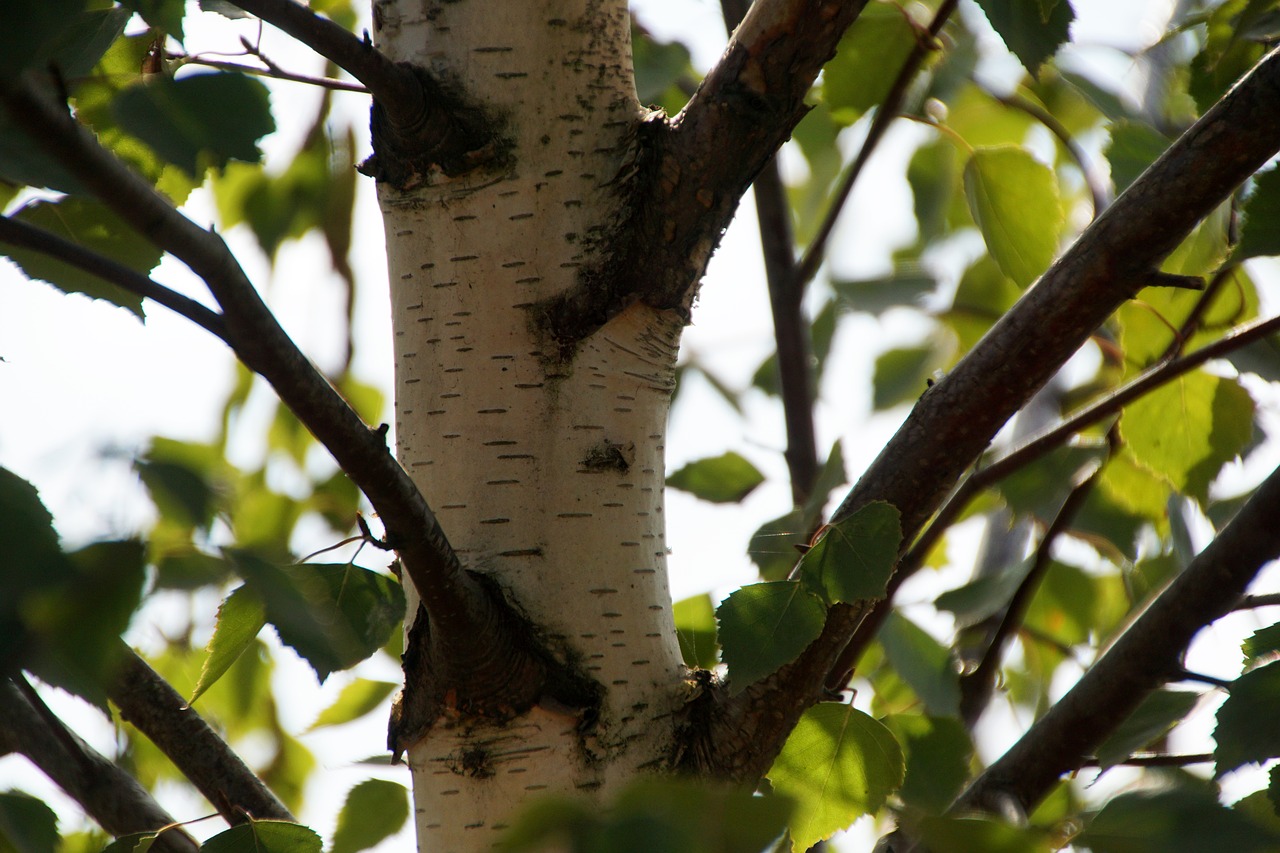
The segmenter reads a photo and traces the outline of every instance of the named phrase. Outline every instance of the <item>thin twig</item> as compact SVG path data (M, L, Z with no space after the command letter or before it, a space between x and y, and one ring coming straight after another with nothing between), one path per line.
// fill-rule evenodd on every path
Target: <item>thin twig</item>
M1235 605L1233 609L1238 611L1263 607L1276 606L1280 606L1280 593L1271 593L1269 594L1246 595Z
M29 249L57 259L128 291L161 304L193 322L225 342L229 342L226 326L221 315L201 304L158 283L146 276L116 261L56 235L9 216L0 218L0 242Z
M317 77L285 71L277 67L270 67L265 69L239 63L205 58L197 55L177 54L169 54L165 57L182 65L197 65L286 81L302 83L330 90L369 94L369 89L363 85L325 77Z
M1200 753L1198 754L1167 754L1133 755L1121 761L1115 762L1108 762L1106 766L1159 767L1182 767L1195 764L1213 763L1217 758L1211 753ZM1081 763L1081 767L1101 767L1102 765L1098 758L1090 756Z
M846 171L814 238L806 249L795 270L794 288L802 295L807 284L812 280L823 260L825 249L840 214L860 174L891 122L898 116L911 83L924 60L935 48L938 35L958 4L957 0L944 0L926 31L927 35L919 34L915 46L901 68L884 100L879 106L868 128L867 134L857 155Z

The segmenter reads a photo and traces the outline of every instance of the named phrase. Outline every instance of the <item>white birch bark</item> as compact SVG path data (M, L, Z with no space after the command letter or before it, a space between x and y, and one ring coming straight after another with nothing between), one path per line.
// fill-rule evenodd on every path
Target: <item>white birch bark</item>
M579 272L595 255L598 237L619 220L623 201L611 182L626 162L636 126L644 114L633 93L627 8L624 0L527 0L516 2L382 0L377 5L378 46L395 60L415 63L464 87L469 97L504 119L513 147L504 169L452 179L438 174L408 193L381 187L394 315L398 452L467 567L493 574L555 648L568 650L607 691L600 719L589 737L581 735L576 717L538 708L507 726L443 720L409 753L422 851L486 850L532 794L606 790L665 758L672 744L672 713L687 691L671 619L663 519L664 435L681 319L636 304L587 339L568 363L556 362L551 343L533 331L528 306L577 285Z

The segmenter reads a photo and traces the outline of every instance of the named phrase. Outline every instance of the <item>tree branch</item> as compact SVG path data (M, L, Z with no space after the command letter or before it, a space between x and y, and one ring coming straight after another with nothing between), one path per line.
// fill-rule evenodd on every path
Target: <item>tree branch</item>
M1234 607L1262 566L1280 556L1280 529L1273 522L1280 512L1280 472L1278 468L1264 481L1230 524L1195 558L1102 657L1006 754L991 765L962 795L952 810L984 809L1010 796L1029 812L1061 776L1080 768L1086 759L1150 692L1180 673L1180 658L1198 631Z
M10 751L22 754L72 798L107 832L116 836L173 828L160 835L156 847L169 853L194 853L200 846L181 829L138 782L67 729L47 708L26 682L0 678L0 745Z
M192 321L227 343L227 330L221 316L203 305L160 284L140 273L113 260L58 236L11 217L0 217L0 242L33 250L58 259L123 289L159 303Z
M636 300L687 317L707 263L747 188L807 111L804 98L822 66L833 56L840 38L868 0L756 0L735 31L723 55L679 115L665 121L659 112L638 127L636 172L626 186L631 214L614 232L612 248L598 270L584 274L582 285L540 306L538 322L566 352Z
M424 498L387 448L383 432L369 428L298 349L268 309L221 238L193 223L103 147L29 76L0 86L0 98L13 120L124 221L183 262L204 280L222 309L230 344L244 364L267 379L284 402L320 441L371 502L386 528L388 544L396 549L431 618L432 674L472 713L506 715L535 704L545 687L550 657L534 643L522 618L463 568Z
M797 286L791 213L775 155L764 165L753 184L758 223L774 328L780 392L787 438L784 456L788 466L794 506L803 506L811 493L819 471L813 412L816 390L813 386L811 331L802 310L804 285ZM732 32L745 16L747 4L741 0L722 0L721 5L727 28Z
M291 813L182 697L144 661L129 649L122 650L120 673L107 685L109 698L119 708L121 717L132 724L155 744L232 826L251 818L297 821Z

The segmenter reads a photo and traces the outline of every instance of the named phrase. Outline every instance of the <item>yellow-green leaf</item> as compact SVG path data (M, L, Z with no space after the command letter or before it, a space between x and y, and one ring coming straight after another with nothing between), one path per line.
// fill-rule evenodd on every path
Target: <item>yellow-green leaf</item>
M976 149L965 167L964 178L965 190L970 209L992 256L1005 274L1021 287L1028 287L1046 270L1055 256L1064 220L1055 176L1051 170L1020 148L1004 146Z

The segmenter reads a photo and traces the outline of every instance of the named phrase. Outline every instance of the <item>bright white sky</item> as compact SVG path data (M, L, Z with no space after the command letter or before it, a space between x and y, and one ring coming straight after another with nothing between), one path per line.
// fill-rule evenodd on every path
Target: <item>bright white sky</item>
M226 348L197 328L151 304L145 327L126 312L27 281L0 261L0 463L36 483L69 543L132 533L147 521L147 507L126 460L147 436L158 434L203 441L212 435L232 374ZM772 478L740 507L714 507L677 492L667 494L672 587L676 599L709 590L723 592L754 579L744 548L753 529L788 509L780 407L754 394L741 420L708 388L689 387L671 422L668 467L735 448ZM744 388L769 349L770 322L753 213L749 197L711 264L694 321L683 342L733 387ZM820 452L841 437L853 478L871 460L905 413L871 416L868 378L874 358L890 341L917 340L922 327L911 317L890 315L878 322L861 316L846 320L835 346L819 413ZM832 245L841 274L863 276L886 272L890 250L913 237L909 192L899 177L920 129L900 126L891 132L855 193ZM297 342L321 364L331 359L342 298L319 242L307 241L284 248L273 278L252 250L241 253L248 270ZM363 286L357 319L357 372L390 392L391 354L381 226L367 182L357 211L354 262ZM349 763L382 750L382 718L337 733L306 737L328 769L303 818L327 834L346 789L370 773ZM1166 0L1072 0L1079 17L1075 32L1079 42L1130 47L1147 44L1159 36L1170 5ZM635 0L636 11L656 36L689 42L698 66L708 68L723 49L724 37L717 0ZM309 120L314 93L293 85L274 101L283 130L267 141L268 154L291 152ZM316 695L285 709L294 731L302 731L345 682L337 675L316 694L311 673L284 654L288 688ZM221 18L207 14L188 21L189 50L234 46L234 38L202 42L209 32L226 33ZM305 71L318 67L277 34L268 32L264 51L287 69ZM16 784L40 794L46 791L21 759L0 757L0 784ZM1137 88L1131 67L1105 48L1078 52ZM157 280L202 296L180 265L166 261L155 274ZM112 751L111 730L69 707L99 750ZM1008 719L983 734L983 753L993 757L1008 741ZM260 454L260 442L248 428L232 451L247 464ZM366 103L359 96L339 95L338 104L363 128ZM983 71L997 82L1017 72L1010 61L995 61ZM197 194L188 208L197 219L210 219L208 200ZM865 826L853 833L844 849L869 850ZM232 247L253 248L248 234L231 232ZM1204 668L1234 676L1235 659ZM382 846L385 851L411 848L402 837ZM190 805L170 804L183 818L195 814ZM122 451L118 461L103 462L103 452ZM372 677L396 679L390 666Z

